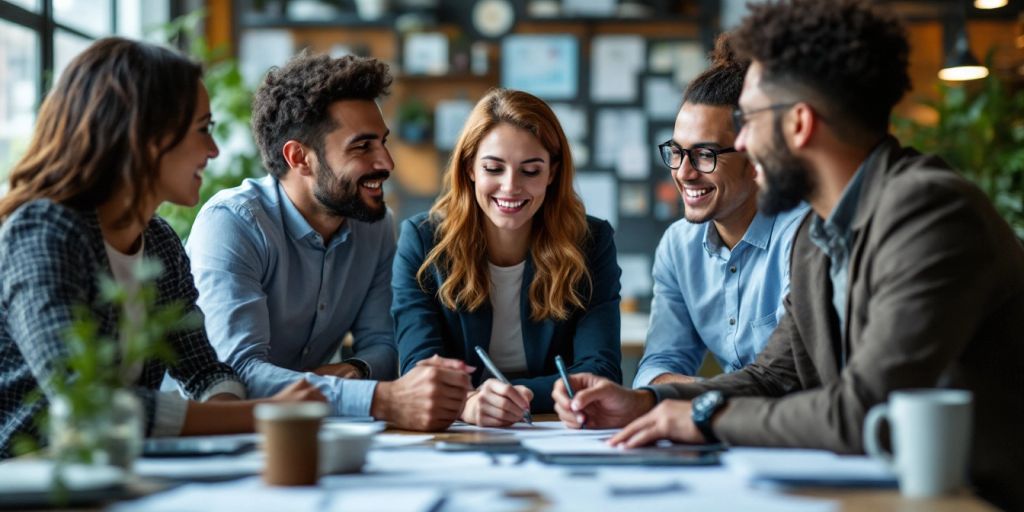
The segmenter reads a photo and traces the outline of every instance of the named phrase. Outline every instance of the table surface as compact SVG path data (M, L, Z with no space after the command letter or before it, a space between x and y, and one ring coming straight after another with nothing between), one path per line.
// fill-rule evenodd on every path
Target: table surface
M928 499L911 499L902 497L896 489L859 489L814 487L788 490L785 492L792 495L835 500L839 501L842 512L981 512L998 511L998 509L968 492L942 498ZM463 433L439 433L434 436L434 441L451 440L458 440L468 435ZM557 421L556 414L534 414L535 421ZM416 435L422 433L389 428L385 432Z
M867 489L825 488L808 488L786 489L783 494L833 500L839 502L839 510L846 512L978 512L998 511L999 510L966 491L956 495L933 499L910 499L902 497L897 490L887 489ZM159 492L167 488L166 482L138 479L131 486L131 494L135 496L143 496ZM458 440L467 436L479 436L479 433L446 433L435 434L432 440L426 443L447 440ZM558 418L553 414L539 414L534 416L536 421L554 421ZM422 435L424 433L388 428L386 432L394 434ZM531 510L544 511L544 500L540 498ZM96 508L81 508L73 510L101 510Z

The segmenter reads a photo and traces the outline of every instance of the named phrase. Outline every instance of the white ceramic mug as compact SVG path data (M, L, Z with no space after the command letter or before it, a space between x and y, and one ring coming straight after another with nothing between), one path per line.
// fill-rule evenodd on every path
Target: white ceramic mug
M964 485L972 435L972 395L970 391L946 389L897 390L889 395L889 402L876 405L870 410L865 419L864 442L867 453L888 463L898 477L901 493L908 497L932 497L956 491ZM890 425L893 453L886 452L879 444L878 427L884 418Z

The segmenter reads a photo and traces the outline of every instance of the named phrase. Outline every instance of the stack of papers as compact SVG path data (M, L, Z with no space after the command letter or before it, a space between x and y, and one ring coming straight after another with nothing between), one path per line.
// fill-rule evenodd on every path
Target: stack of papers
M896 475L883 463L865 456L841 456L827 451L813 450L755 448L734 448L722 456L725 465L735 474L752 483L765 483L792 486L878 487L892 487L897 485Z

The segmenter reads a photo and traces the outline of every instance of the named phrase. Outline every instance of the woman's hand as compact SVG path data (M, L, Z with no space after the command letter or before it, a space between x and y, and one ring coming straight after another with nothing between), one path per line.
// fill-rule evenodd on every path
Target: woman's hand
M467 401L461 417L462 421L480 426L497 427L508 426L523 420L524 413L529 410L529 404L533 397L533 393L527 387L519 385L515 386L509 385L492 378L487 380L476 390L470 392L467 397Z

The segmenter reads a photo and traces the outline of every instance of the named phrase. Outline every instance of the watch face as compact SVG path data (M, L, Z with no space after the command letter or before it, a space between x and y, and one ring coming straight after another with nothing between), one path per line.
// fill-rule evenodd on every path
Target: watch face
M720 392L716 391L710 391L702 394L695 398L693 402L693 416L695 420L704 420L714 413L723 398Z
M501 36L511 30L515 20L515 13L510 0L480 0L474 6L472 12L472 20L474 28L483 36L492 38Z

